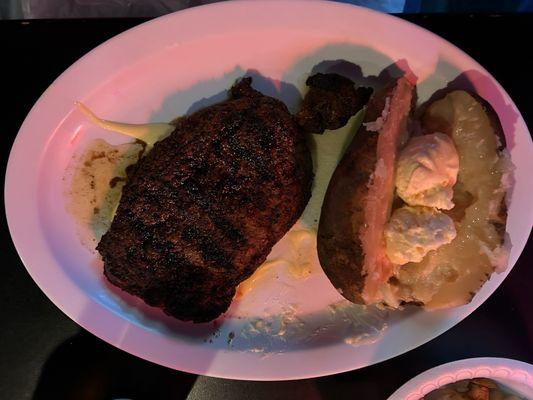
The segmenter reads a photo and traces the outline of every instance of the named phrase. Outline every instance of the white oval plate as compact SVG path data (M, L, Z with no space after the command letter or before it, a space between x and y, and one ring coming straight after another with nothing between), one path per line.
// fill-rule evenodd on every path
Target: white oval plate
M431 369L422 373L409 381L394 393L390 396L388 400L420 400L426 395L432 391L447 384L461 380L482 377L493 379L502 385L505 389L513 391L517 395L527 399L533 397L533 366L527 363L510 359L498 358L474 358L451 362Z
M49 298L67 315L90 332L121 349L158 364L185 371L219 377L264 380L294 379L320 376L368 366L408 351L442 334L475 310L501 284L523 249L532 226L533 214L528 173L533 169L533 146L527 128L512 100L484 68L448 42L416 26L397 18L356 7L330 2L288 1L225 2L164 16L131 29L102 44L70 67L46 90L26 118L12 148L5 183L6 211L11 235L28 272ZM501 118L516 171L507 229L513 245L508 270L492 277L469 305L447 311L428 313L412 309L393 314L384 333L376 340L354 341L350 317L328 315L329 305L341 300L314 261L316 271L307 280L280 285L274 277L261 283L253 295L234 305L215 332L212 325L195 326L177 321L110 286L103 277L96 256L80 244L71 216L65 211L62 176L73 154L89 139L101 137L113 143L125 142L126 138L90 126L72 104L79 99L105 118L130 122L165 121L224 97L223 92L246 71L255 70L269 79L256 77L255 85L265 93L281 98L294 111L309 72L340 68L351 69L351 74L376 75L392 63L404 68L406 60L419 79L418 93L421 101L460 75L468 80L470 87L491 103ZM338 153L340 136L331 133L319 149ZM267 323L259 333L243 335L242 330L267 315ZM306 333L299 321L301 315L312 316L315 331ZM361 66L360 72L336 60L345 60ZM273 323L273 334L267 333Z

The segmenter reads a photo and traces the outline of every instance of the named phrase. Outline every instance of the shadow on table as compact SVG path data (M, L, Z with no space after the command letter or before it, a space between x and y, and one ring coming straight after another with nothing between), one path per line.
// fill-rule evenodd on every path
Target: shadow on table
M150 363L115 348L85 331L81 332L60 345L52 354L44 365L33 396L33 400L64 399L88 400L127 399L131 400L170 398L179 400L187 397L197 377L193 375L176 371Z

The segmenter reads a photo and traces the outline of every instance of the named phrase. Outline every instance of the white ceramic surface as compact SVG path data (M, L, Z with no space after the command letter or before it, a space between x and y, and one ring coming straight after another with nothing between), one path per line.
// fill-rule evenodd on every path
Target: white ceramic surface
M414 348L445 332L476 309L500 284L519 257L530 232L533 219L529 173L533 168L533 146L527 128L512 100L484 68L448 42L412 24L387 15L339 3L311 1L256 1L221 3L164 16L131 29L102 44L70 67L46 90L26 118L12 148L5 183L6 211L11 235L28 272L48 297L69 317L100 338L128 352L161 365L198 374L241 379L276 380L319 376L364 367L390 358ZM318 267L308 280L281 286L273 279L263 284L250 299L234 304L220 326L186 324L172 319L111 287L104 279L96 255L80 245L71 216L65 211L62 176L71 158L88 140L101 137L113 143L126 142L126 138L90 126L72 104L79 99L103 117L126 122L166 121L224 98L224 91L245 72L253 74L255 87L286 102L294 111L304 89L306 76L312 71L340 70L357 79L379 74L387 66L392 71L406 68L406 63L419 78L418 93L421 102L453 80L467 86L489 101L500 116L516 170L507 229L513 245L508 270L492 277L468 306L429 314L413 308L392 314L387 329L378 340L356 345L333 322L324 320L324 310L340 299ZM273 339L268 334L244 340L240 335L244 326L268 315L280 326L293 324L294 314L312 316L317 327L331 327L325 337L319 328L313 340L296 335ZM335 140L335 135L327 135L322 150ZM230 341L230 333L239 335L240 343ZM270 309L261 308L265 302L273 303ZM347 61L361 66L360 71Z
M502 388L511 391L527 400L533 398L533 366L523 362L509 359L499 358L472 358L449 363L430 369L410 380L394 393L388 400L421 400L423 396L440 387L450 383L465 379L470 379L478 377L483 377L492 379L501 384Z

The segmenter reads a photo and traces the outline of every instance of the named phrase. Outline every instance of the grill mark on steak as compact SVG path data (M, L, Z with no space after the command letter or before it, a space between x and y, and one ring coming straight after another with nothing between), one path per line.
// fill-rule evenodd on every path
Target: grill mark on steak
M186 179L183 184L189 197L204 211L211 220L217 229L224 233L227 238L241 244L245 239L243 233L237 227L233 225L220 214L220 210L216 210L214 206L216 198L207 194L202 194L196 183L191 179Z
M155 144L150 152L128 171L128 177L116 215L109 230L102 238L97 248L104 261L104 273L113 284L180 319L201 322L215 318L227 309L240 282L250 276L266 258L272 247L298 219L309 199L312 179L312 162L305 138L284 104L277 100L263 95L250 87L251 79L243 79L231 89L232 99L203 109L176 121L176 129L171 135Z
M273 179L271 171L268 168L264 159L261 154L256 153L253 149L249 149L245 147L240 145L238 141L239 139L234 136L229 139L229 141L231 148L231 152L234 157L248 161L249 166L255 169L259 175L260 178L265 181Z
M208 237L205 231L203 231L194 226L190 225L184 228L181 235L181 239L190 244L196 243L198 251L199 251L203 260L211 260L224 268L229 268L229 254L227 253L213 241L212 237Z

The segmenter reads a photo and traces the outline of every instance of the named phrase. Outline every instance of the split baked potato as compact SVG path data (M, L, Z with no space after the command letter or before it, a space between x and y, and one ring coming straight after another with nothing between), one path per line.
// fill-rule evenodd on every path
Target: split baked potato
M410 262L400 265L393 263L387 255L384 232L393 210L406 205L398 195L394 182L397 159L409 136L416 88L407 78L400 78L383 90L375 93L368 104L364 122L337 167L329 184L323 205L318 230L317 249L321 266L332 283L343 296L354 303L367 304L380 304L395 308L405 304L423 305L426 309L439 309L467 304L493 272L506 268L508 252L504 245L505 227L507 217L505 196L511 182L511 169L505 146L505 138L498 116L489 104L478 96L461 90L450 91L428 105L419 120L422 134L442 133L448 136L455 146L459 160L458 171L453 182L453 209L437 211L453 222L454 239L426 253L420 262Z

